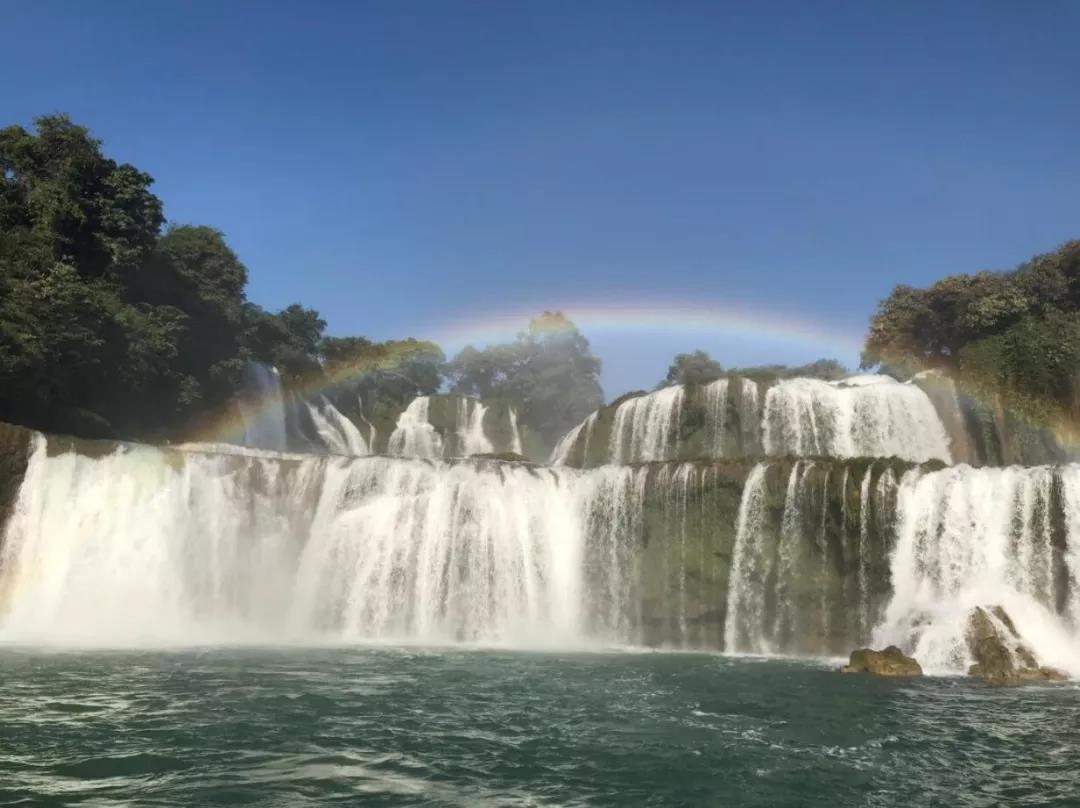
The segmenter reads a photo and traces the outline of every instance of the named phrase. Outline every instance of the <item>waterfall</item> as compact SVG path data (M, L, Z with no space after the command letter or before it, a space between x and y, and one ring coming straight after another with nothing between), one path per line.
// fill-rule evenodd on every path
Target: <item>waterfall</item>
M111 454L96 459L72 452L50 455L44 438L38 437L3 544L0 571L1 636L22 641L51 640L105 644L331 638L574 644L584 636L583 514L601 507L592 501L605 491L577 487L575 474L490 462L448 464L380 457L277 457L217 455L121 445Z
M579 500L583 517L583 528L588 538L585 559L585 579L590 582L586 595L592 620L592 630L597 636L638 644L644 640L641 633L640 588L641 540L643 533L644 503L648 478L648 469L605 466L580 477Z
M426 458L438 458L443 456L442 438L429 421L430 397L422 396L414 399L400 415L395 428L388 440L388 453L395 456Z
M931 671L965 671L971 661L964 637L969 613L976 606L1003 606L1040 661L1080 674L1080 646L1075 627L1061 618L1070 581L1076 582L1079 571L1075 547L1080 543L1076 514L1078 466L1066 467L1058 474L1050 467L971 468L964 465L924 474L918 470L909 471L900 482L898 497L898 538L891 562L893 594L883 621L875 631L875 643L896 643L910 650ZM1055 513L1060 506L1064 516L1065 578L1058 574ZM1060 483L1063 505L1056 506L1056 484Z
M759 463L752 469L744 488L736 521L736 537L728 590L725 624L725 650L732 652L767 650L762 630L765 620L765 595L770 561L762 528L766 506L766 478L767 464Z
M351 638L420 639L427 641L477 641L527 644L577 641L581 627L581 533L572 498L565 496L557 474L505 466L439 465L376 458L365 462L330 461L309 536L299 561L290 619L295 631L323 630Z
M761 404L758 384L752 380L745 378L739 378L736 401L736 411L739 417L742 456L756 457L762 454Z
M494 453L494 445L485 432L484 423L489 408L478 400L462 397L457 399L455 409L449 412L445 409L448 399L439 399L440 409L436 411L438 427L432 423L432 397L421 396L414 399L402 413L388 441L388 453L395 456L435 459ZM511 439L520 442L515 422Z
M703 391L706 419L707 445L712 457L724 457L728 452L725 448L725 441L727 426L727 414L729 383L729 379L722 378L706 385Z
M560 440L551 454L550 463L556 466L568 465L580 439L582 443L581 466L587 465L589 447L593 432L598 416L598 412L593 412L582 422L575 427Z
M611 435L610 452L613 463L620 464L673 459L677 454L679 418L685 394L684 388L678 384L641 396L634 397L621 403L616 411Z
M457 432L462 450L462 456L490 453L495 449L485 433L483 422L488 408L476 399L462 398L458 402L457 423Z
M917 385L898 383L887 377L869 376L833 383L801 378L782 381L767 391L763 419L764 447L766 454L775 456L870 457L897 457L916 462L936 459L951 463L949 437L929 397Z
M238 402L245 429L244 446L275 451L286 451L288 447L284 398L279 372L274 367L259 363L250 363L247 368L247 389Z
M899 644L932 671L963 671L969 662L964 634L972 607L1002 605L1040 661L1080 674L1080 466L929 469L894 460L771 459L746 469L730 462L609 465L585 471L495 461L288 455L234 448L231 454L115 443L112 451L79 453L69 440L37 437L0 546L0 638L25 642L52 641L114 645L191 642L368 640L574 646L632 644L680 648L723 648L730 652L838 654L864 644ZM410 405L418 422L427 425L421 401ZM410 429L394 443L404 451Z
M508 407L508 416L511 434L511 438L510 451L518 455L524 455L523 445L519 428L517 414L515 408Z
M1066 533L1069 539L1066 554L1066 566L1069 573L1068 585L1069 589L1068 613L1074 626L1080 628L1080 465L1071 465L1062 470L1062 494Z
M320 402L318 406L309 402L305 402L320 438L332 453L357 456L371 454L369 447L357 427L324 396L320 396Z
M211 641L245 638L282 621L282 592L288 590L295 549L293 539L297 526L308 520L309 500L321 461L292 462L253 456L171 452L140 446L121 446L112 454L96 459L70 452L49 457L45 439L38 437L0 553L0 603L4 604L3 634L25 641L52 639L80 643L190 642L195 638Z
M872 462L866 469L860 484L858 542L855 555L858 614L859 635L864 637L872 626L869 619L869 557L871 522L872 517L870 496L874 467Z

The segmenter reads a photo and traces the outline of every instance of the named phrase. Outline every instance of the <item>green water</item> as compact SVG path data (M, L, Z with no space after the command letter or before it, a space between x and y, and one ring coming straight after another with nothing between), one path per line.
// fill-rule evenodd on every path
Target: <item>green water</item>
M1080 805L1080 689L1070 685L997 690L961 680L890 681L842 676L814 663L744 660L685 654L551 654L401 649L242 650L226 649L174 652L51 652L0 648L0 805L530 805L913 806Z

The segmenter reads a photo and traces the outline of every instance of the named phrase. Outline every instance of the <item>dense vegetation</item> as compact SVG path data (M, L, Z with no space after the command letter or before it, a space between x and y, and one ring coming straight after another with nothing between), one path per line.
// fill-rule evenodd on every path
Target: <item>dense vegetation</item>
M880 366L899 375L932 368L944 369L974 392L1001 393L1010 405L1038 418L1080 418L1080 241L1071 241L1051 253L1040 255L1010 271L952 275L925 289L897 286L873 316L862 359L863 367Z

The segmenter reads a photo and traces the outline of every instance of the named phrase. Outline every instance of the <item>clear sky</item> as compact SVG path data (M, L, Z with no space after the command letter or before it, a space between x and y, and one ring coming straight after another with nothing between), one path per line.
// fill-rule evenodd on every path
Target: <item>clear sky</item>
M377 337L469 335L492 317L560 307L573 317L598 305L673 310L668 322L640 324L633 315L581 325L604 362L607 394L656 383L674 352L702 347L728 366L766 361L802 362L827 353L854 364L856 351L783 334L779 325L799 319L857 341L876 303L897 283L923 285L951 272L1008 267L1080 234L1080 2L976 2L527 2L10 2L2 0L0 123L29 124L35 115L63 110L105 140L108 154L152 173L170 221L218 226L251 271L250 298L271 309L297 300L322 312L332 333ZM758 326L717 329L679 322L679 303L746 313Z

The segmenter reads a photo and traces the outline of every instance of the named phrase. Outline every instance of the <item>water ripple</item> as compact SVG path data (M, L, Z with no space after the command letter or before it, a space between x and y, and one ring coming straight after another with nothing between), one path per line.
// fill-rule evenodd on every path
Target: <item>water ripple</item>
M895 682L839 676L820 666L789 660L750 661L689 654L554 654L408 649L257 649L186 652L53 653L6 647L0 654L0 805L256 805L260 806L371 805L833 805L946 804L960 808L995 805L1075 806L1080 782L1080 691L1071 685L994 690L954 678Z

